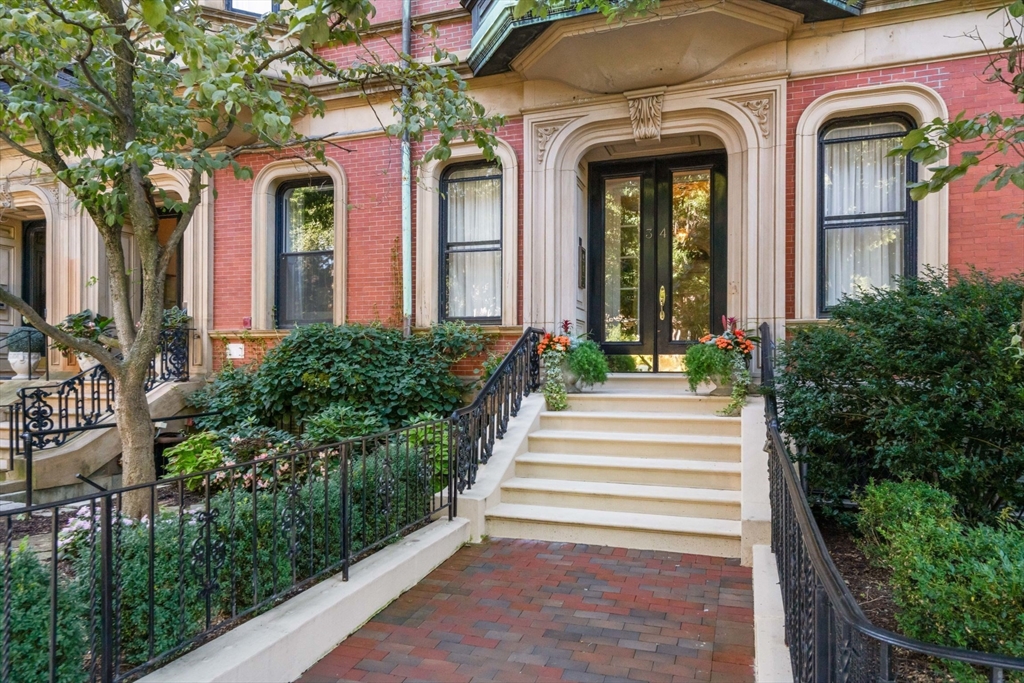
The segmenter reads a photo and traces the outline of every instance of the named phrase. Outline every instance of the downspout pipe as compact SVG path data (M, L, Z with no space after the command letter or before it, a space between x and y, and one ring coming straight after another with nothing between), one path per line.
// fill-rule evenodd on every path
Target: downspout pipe
M401 141L401 151L402 253L402 289L403 331L406 336L411 335L412 325L413 286L412 279L412 204L411 149L408 131L403 131ZM413 0L403 0L402 11L402 53L411 58L412 11L411 6ZM401 96L404 104L410 96L409 86L403 86Z

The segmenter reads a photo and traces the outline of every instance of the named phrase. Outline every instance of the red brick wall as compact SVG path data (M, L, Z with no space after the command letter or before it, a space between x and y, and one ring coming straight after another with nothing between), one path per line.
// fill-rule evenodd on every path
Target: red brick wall
M1004 86L984 82L981 75L988 62L987 56L842 75L795 80L788 84L787 111L787 178L786 309L788 318L795 317L794 290L795 244L795 160L794 133L801 114L811 102L832 91L889 82L917 82L933 87L943 98L952 117L963 110L969 115L995 110L1007 113L1019 113L1020 105ZM994 168L991 163L976 168L965 178L950 186L949 207L949 261L952 269L961 270L974 266L998 275L1004 275L1024 270L1024 230L1018 229L1014 220L1001 218L1006 214L1021 212L1022 193L1010 187L998 192L989 191L973 192L977 180Z
M401 317L401 197L400 146L398 140L381 136L343 142L347 151L330 147L326 154L342 166L348 181L347 280L347 320L354 322L381 322L398 325ZM242 329L244 317L251 317L252 223L252 181L238 181L230 171L221 171L215 179L218 197L215 203L214 238L214 330ZM514 118L499 132L499 136L511 145L521 160L523 139L522 118ZM255 174L277 157L261 154L245 156L242 160ZM519 272L518 315L522 316L522 255L521 246L517 264L506 264ZM519 242L522 246L522 168L519 164ZM414 147L414 158L421 158L430 141ZM414 290L414 298L419 295L434 296L434 292L421 293ZM437 230L436 218L425 229Z

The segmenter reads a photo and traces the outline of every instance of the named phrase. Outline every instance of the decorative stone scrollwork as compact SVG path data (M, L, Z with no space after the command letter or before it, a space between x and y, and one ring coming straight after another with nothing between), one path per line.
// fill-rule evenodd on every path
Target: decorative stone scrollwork
M771 98L759 98L741 102L742 106L750 111L756 120L763 137L767 139L770 135L770 124L771 102Z
M537 164L543 163L549 142L566 124L565 121L551 124L538 126L535 130Z
M629 113L634 135L634 139L638 142L645 141L660 141L661 137L663 98L663 93L658 93L628 98Z

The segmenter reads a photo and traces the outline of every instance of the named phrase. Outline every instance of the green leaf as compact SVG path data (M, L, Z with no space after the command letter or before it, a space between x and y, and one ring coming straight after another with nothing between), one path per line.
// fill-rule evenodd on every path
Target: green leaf
M163 0L141 0L141 6L144 22L154 29L158 29L162 27L167 17L167 7Z

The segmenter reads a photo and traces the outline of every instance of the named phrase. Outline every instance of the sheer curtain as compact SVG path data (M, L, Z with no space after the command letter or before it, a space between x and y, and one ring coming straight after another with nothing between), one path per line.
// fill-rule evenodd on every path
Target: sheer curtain
M888 157L888 152L899 145L899 140L906 132L905 125L895 122L861 124L832 129L825 135L823 164L824 180L824 303L826 307L834 305L845 295L873 287L891 287L903 272L907 221L906 182L906 160L902 157Z
M447 316L451 318L501 318L502 267L501 256L501 187L500 170L495 167L478 167L454 171L446 177L446 252Z

